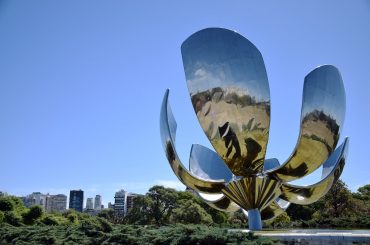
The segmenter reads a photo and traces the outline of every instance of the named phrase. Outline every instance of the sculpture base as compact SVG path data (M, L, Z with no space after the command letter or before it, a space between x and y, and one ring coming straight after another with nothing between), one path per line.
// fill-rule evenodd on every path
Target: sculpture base
M249 229L253 231L257 231L262 230L262 223L260 211L257 209L250 209L252 210L248 210L248 221Z

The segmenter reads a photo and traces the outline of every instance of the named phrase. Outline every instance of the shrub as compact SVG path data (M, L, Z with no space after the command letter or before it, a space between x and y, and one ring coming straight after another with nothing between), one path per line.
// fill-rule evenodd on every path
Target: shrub
M18 226L22 225L21 218L21 217L16 214L16 213L12 211L7 211L9 212L4 212L4 221L9 224L14 226Z
M55 217L51 216L45 216L41 221L43 224L51 226L58 225L59 225L59 223Z
M0 211L12 211L14 210L14 206L15 206L11 199L6 197L0 197Z
M41 207L39 206L32 206L28 211L28 212L22 214L23 220L24 223L28 225L32 224L43 215L43 211Z
M4 212L0 211L0 224L4 222L3 221L5 220L5 217Z

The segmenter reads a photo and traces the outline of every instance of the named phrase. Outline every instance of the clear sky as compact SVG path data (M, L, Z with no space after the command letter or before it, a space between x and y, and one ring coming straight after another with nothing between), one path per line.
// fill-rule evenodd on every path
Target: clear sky
M222 27L237 31L251 41L263 55L270 84L271 106L271 126L267 157L276 157L282 162L291 154L298 137L303 82L305 75L321 64L334 64L341 72L347 96L347 111L340 144L345 136L350 136L349 154L342 178L353 191L370 181L369 145L370 131L370 0L248 1L108 1L40 1L0 0L0 190L17 195L24 195L36 191L69 194L70 189L84 189L86 198L100 193L105 204L113 199L114 193L119 187L132 192L145 193L151 185L158 184L181 188L166 160L159 136L159 111L165 89L171 87L170 100L178 124L177 147L182 161L187 164L191 143L197 143L210 146L194 114L187 89L180 48L183 41L194 32L207 27ZM307 184L317 182L320 173L305 179Z

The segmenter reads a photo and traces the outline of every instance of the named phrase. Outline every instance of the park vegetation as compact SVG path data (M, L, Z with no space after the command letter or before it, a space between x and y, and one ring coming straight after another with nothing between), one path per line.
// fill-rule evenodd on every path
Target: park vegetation
M11 196L0 197L0 244L125 244L274 244L278 241L257 237L250 233L231 232L227 229L238 228L247 228L247 221L242 211L229 214L211 208L192 193L159 186L154 186L144 195L135 198L133 207L126 217L117 216L112 209L104 209L96 216L69 210L63 213L45 213L41 207L37 206L26 208L19 198ZM366 185L358 189L357 193L351 193L347 187L342 181L338 181L325 197L313 204L304 206L291 204L285 212L272 221L263 224L266 229L280 229L296 227L305 228L338 228L353 229L370 228L370 185Z

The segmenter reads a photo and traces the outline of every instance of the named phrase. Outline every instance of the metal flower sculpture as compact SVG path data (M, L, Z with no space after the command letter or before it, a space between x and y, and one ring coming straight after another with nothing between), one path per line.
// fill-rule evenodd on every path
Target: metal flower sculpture
M208 28L195 33L184 42L181 48L185 73L192 104L201 126L216 152L200 145L192 145L188 170L181 162L175 148L176 123L168 103L169 89L165 94L161 110L160 123L161 139L168 160L174 172L181 182L196 192L211 206L222 211L233 212L241 208L248 217L249 229L259 231L262 227L262 220L272 219L280 214L292 203L303 205L313 203L326 194L339 177L344 167L348 144L348 138L336 149L345 116L345 93L343 83L338 69L330 65L320 66L305 76L299 138L297 144L290 157L281 165L277 159L265 159L266 150L269 134L270 112L270 100L268 80L262 56L257 48L248 40L236 32L219 28ZM308 186L299 186L288 183L309 174L323 165L321 182Z

